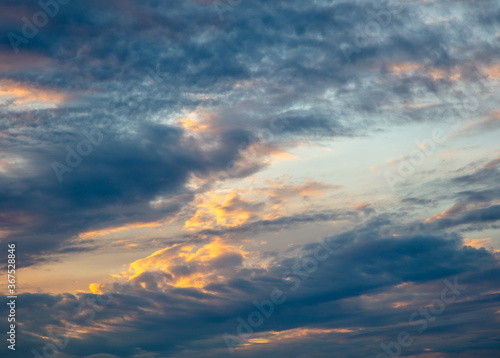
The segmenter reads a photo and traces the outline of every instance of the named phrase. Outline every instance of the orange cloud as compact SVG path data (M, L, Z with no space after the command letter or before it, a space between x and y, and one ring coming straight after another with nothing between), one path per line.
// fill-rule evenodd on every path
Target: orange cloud
M344 328L329 329L307 328L298 328L279 332L272 332L275 339L282 340L293 340L306 338L312 336L320 336L329 334L334 333L344 333L342 334L353 333L357 331L355 330Z
M258 142L248 146L245 151L241 153L242 160L241 158L242 163L247 165L268 163L272 163L277 162L280 160L288 160L297 158L297 156L277 146L273 143L265 142Z
M306 197L324 197L327 190L338 189L338 185L321 183L309 179L305 184L293 185L270 180L265 180L266 187L250 188L236 188L229 191L220 191L201 194L195 200L195 211L189 219L185 221L184 228L193 230L240 226L247 223L259 220L272 220L293 212L291 206L295 202L299 208L303 209L302 199ZM286 210L282 207L285 202L288 206ZM244 196L238 193L246 193Z
M342 334L343 335L351 333L356 333L361 329L337 328L331 329L309 328L297 328L288 330L257 333L251 334L248 338L242 337L243 343L239 346L233 347L237 350L240 349L248 349L257 344L285 344L287 341L294 342L301 340L314 338L319 339L326 339L331 335L335 334L338 341Z
M12 231L6 230L0 230L0 239L5 239L6 237L12 233Z
M491 169L495 168L500 165L500 156L495 159L485 164L482 168L485 169Z
M365 202L361 202L359 203L355 203L348 206L351 208L351 209L356 211L365 215L370 215L375 213L376 212L375 209L372 208L370 203ZM351 199L353 203L356 199Z
M455 68L453 68L448 71L442 69L436 68L430 68L427 72L428 75L435 80L443 79L447 79L452 81L456 81L459 80L462 76L459 69Z
M389 66L389 70L393 72L394 74L399 75L418 70L422 67L421 66L416 64L406 63L400 63L396 64L393 64Z
M491 244L492 239L491 238L475 239L471 239L466 238L464 241L463 245L465 246L469 246L477 249L485 247L490 244Z
M276 161L281 160L286 160L295 159L298 157L297 156L288 152L284 150L276 150L278 149L270 151L269 155Z
M60 93L50 89L44 88L39 88L34 86L21 84L10 80L0 80L0 98L3 97L14 100L13 104L18 105L27 104L35 102L49 103L56 104L66 101L69 97L67 94Z
M233 227L242 225L249 221L259 218L265 218L269 216L261 214L265 204L255 201L251 201L242 197L234 192L227 194L208 193L196 199L196 212L190 219L186 221L184 227L190 229L204 229L216 227Z
M178 121L182 128L188 131L194 132L198 133L206 131L209 129L209 124L205 122L200 122L192 119L186 118L180 118Z
M399 76L405 75L414 72L419 72L430 77L435 80L445 79L453 81L456 81L462 78L462 74L460 68L456 67L449 69L445 69L420 65L412 63L396 63L388 66L389 69L394 75Z
M484 68L484 70L483 70L488 77L492 79L499 79L500 77L500 64L497 64Z
M339 188L339 185L330 184L326 184L312 180L307 180L305 184L293 185L285 184L280 182L269 180L264 181L270 187L267 188L256 189L261 192L274 197L278 197L283 199L288 198L292 196L303 196L301 197L311 196L320 197L324 196L326 191Z
M103 294L105 293L100 290L101 286L102 285L95 283L93 283L89 285L89 287L90 291L94 294Z
M211 282L219 282L234 273L234 269L243 262L248 253L241 248L223 243L219 238L212 242L204 245L177 244L155 252L149 256L131 263L128 270L120 275L128 281L136 283L147 289L168 286L197 288L201 289ZM92 292L97 293L103 292L106 285L93 283L89 287Z
M191 112L186 112L179 118L177 120L178 125L187 132L192 135L203 135L204 133L208 133L211 137L216 130L220 130L223 126L221 122L217 113L208 112L201 109L197 109Z
M419 65L420 64L401 62L403 63L395 63L388 66L388 68L394 75L399 76L405 75L414 72L419 72L428 76L435 80L445 79L453 81L456 81L462 78L462 70L458 67L453 67L448 69ZM485 75L492 79L500 79L500 64L493 64L482 69Z
M483 209L489 207L493 202L496 206L498 201L494 201L490 200L491 201L464 203L460 202L455 204L446 210L438 214L433 215L432 217L425 220L425 223L430 223L445 218L455 217L461 214L472 210Z
M409 305L411 303L407 302L396 302L392 304L392 308L396 308L405 307Z
M122 226L93 231L91 231L79 234L79 238L84 240L86 239L98 237L107 235L113 233L129 230L141 228L152 228L159 227L163 225L167 224L167 222L160 221L147 223L142 222L132 223Z
M436 214L432 216L432 217L425 220L425 223L430 223L441 219L450 217L463 212L467 210L467 204L461 203L457 203L453 205L453 206L439 214Z

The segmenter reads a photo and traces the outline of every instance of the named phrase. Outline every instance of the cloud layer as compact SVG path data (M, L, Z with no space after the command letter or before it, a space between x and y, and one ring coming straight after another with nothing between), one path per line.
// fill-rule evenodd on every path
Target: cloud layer
M29 292L20 293L19 356L29 357L34 349L50 357L50 346L63 358L264 357L390 356L381 344L396 342L401 331L408 332L413 340L396 355L428 358L498 356L500 348L498 298L500 209L497 88L500 80L500 7L496 1L339 1L115 0L108 1L4 0L0 10L0 239L17 242L22 269L45 269L54 262L70 270L81 257L93 257L93 270L116 258L116 270L110 283L106 268L86 292ZM454 282L464 289L440 310L443 290ZM442 140L430 142L438 129ZM271 302L272 314L261 311ZM260 324L248 323L262 316Z

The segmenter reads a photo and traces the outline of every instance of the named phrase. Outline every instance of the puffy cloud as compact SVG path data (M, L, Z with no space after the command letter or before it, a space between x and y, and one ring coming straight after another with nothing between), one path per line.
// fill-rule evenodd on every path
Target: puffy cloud
M196 208L196 213L185 223L185 227L189 229L229 227L239 226L251 220L253 221L259 217L265 219L265 214L263 217L261 213L264 208L264 203L247 201L235 193L231 193L225 196L212 193L205 199L201 198L195 202ZM268 214L270 218L272 216Z
M148 289L160 289L166 286L200 288L219 281L227 280L227 277L241 266L247 253L241 249L223 243L219 238L212 242L201 246L176 244L172 247L160 250L145 258L131 263L128 273L128 281L141 284ZM155 279L159 281L152 285Z

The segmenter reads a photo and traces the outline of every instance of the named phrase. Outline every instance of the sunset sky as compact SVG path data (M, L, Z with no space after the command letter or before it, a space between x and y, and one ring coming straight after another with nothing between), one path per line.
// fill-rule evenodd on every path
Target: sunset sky
M0 234L2 263L7 263L7 243L17 244L17 342L15 352L1 344L0 357L119 358L254 358L393 357L445 358L500 357L500 2L493 0L328 1L324 0L0 0ZM8 330L6 296L0 306L2 329ZM2 266L5 290L7 286L7 266Z

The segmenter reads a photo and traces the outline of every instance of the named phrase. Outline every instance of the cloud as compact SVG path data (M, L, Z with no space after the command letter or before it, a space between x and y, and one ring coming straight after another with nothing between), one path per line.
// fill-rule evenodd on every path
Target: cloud
M482 239L464 239L464 245L470 246L475 248L479 248L484 247L489 244L491 244L491 238L486 238Z
M9 81L0 81L0 98L4 98L8 100L13 100L12 105L19 105L28 104L34 102L51 103L56 104L67 100L67 95L63 93L59 93L49 90L25 86Z
M341 187L319 176L303 181L269 179L264 183L243 188L253 175L300 158L294 149L304 144L341 146L355 138L378 139L397 130L414 134L421 125L447 125L459 118L472 122L461 134L467 138L476 127L487 133L496 128L500 53L498 49L499 4L494 1L405 1L396 11L394 1L240 1L221 19L213 1L93 0L61 3L56 13L14 52L9 36L0 37L0 232L2 239L19 241L19 260L25 267L104 247L101 238L116 232L133 236L134 229L186 224L192 230L163 236L164 247L155 247L147 257L132 259L119 285L100 281L91 286L92 293L22 294L23 322L19 329L19 356L29 356L32 348L42 348L52 331L63 332L70 321L77 325L61 357L230 357L221 335L236 330L239 316L245 318L276 288L284 292L288 299L238 347L239 356L322 357L334 353L341 357L377 355L381 342L393 341L413 311L426 306L442 291L442 280L456 277L469 288L404 354L418 356L497 356L498 253L484 249L485 241L464 240L465 231L492 229L500 218L498 152L489 152L481 159L448 171L448 167L435 168L419 187L418 197L409 188L396 209L375 185L364 189L347 187L350 177L340 181L351 197L337 191ZM257 240L259 234L294 228L298 237L316 223L331 231L331 240L341 245L312 273L303 272L317 248L316 243L286 247L278 239L267 252L251 251L241 240ZM5 0L0 6L0 32L24 35L23 24L41 10L39 1ZM89 132L96 143L78 166L69 166L66 158L90 141ZM108 290L113 291L111 303L92 308L92 302ZM52 166L55 161L71 168L60 181ZM375 21L381 26L377 34L367 34L367 26ZM81 306L95 310L95 318L86 323L90 311L78 311ZM365 158L376 154L376 146L362 151ZM288 269L294 278L282 280Z
M217 190L205 192L197 196L193 204L193 213L185 222L184 227L190 230L221 230L242 227L254 223L272 221L298 211L294 206L297 201L301 204L310 197L320 198L329 191L339 189L338 185L320 183L309 179L305 184L288 184L278 181L266 180L264 186L238 188L227 190Z
M165 286L182 287L203 288L211 283L219 281L239 267L240 267L247 253L240 248L227 245L217 239L212 242L199 247L195 245L178 245L158 251L146 258L131 263L128 273L128 281L141 284L148 289L160 289ZM162 281L151 284L154 280L160 278ZM155 275L160 272L160 277ZM153 276L148 274L153 272Z
M217 241L202 246L174 245L133 263L122 284L105 283L98 287L103 292L112 292L109 304L95 304L95 318L86 324L89 313L77 315L77 307L95 296L89 294L57 295L21 294L27 313L45 308L51 315L44 319L38 318L25 324L27 334L47 335L50 327L63 327L66 321L73 320L79 327L65 350L66 354L77 357L104 352L122 357L133 357L137 346L150 354L187 356L201 348L209 357L227 354L221 335L226 332L234 334L238 325L237 316L245 319L255 308L252 302L266 300L274 289L281 289L287 300L275 308L274 314L244 339L245 344L238 347L238 352L275 351L282 349L279 343L296 337L292 346L304 353L313 342L322 342L321 349L332 349L325 337L332 337L334 346L344 355L377 350L380 340L394 339L410 314L439 295L443 287L442 279L458 277L458 284L468 286L461 297L431 324L426 336L431 342L452 332L459 332L464 337L476 337L474 316L489 328L499 323L489 313L496 309L494 293L490 293L492 281L499 270L498 259L486 250L462 246L459 239L433 236L383 237L377 233L378 227L369 224L327 239L325 245L338 244L326 260L319 261L316 271L308 270L304 263L313 256L319 244L307 244L296 256L277 258L266 269L236 247ZM437 352L452 354L458 342L432 345ZM480 347L493 354L495 348L481 342ZM419 343L410 350L422 353L425 346ZM470 350L460 342L459 347L465 352ZM408 300L406 305L397 304L402 298ZM283 281L283 275L293 278Z
M6 231L12 231L16 239L32 243L31 249L23 251L26 264L32 263L36 256L50 250L58 249L72 238L82 233L113 227L130 225L133 220L148 225L177 212L184 203L186 196L179 195L190 191L185 187L192 173L204 177L225 169L227 162L238 159L239 153L235 150L246 137L246 131L232 131L221 134L216 145L205 153L192 141L185 142L181 131L173 127L145 123L134 133L121 136L100 132L102 142L94 147L94 152L83 158L81 164L64 175L63 182L59 183L51 165L54 160L65 163L64 158L68 156L68 149L59 151L58 146L18 147L18 152L23 152L23 159L29 163L29 169L11 172L0 178L2 185L0 214L7 219L4 226ZM177 197L178 201L165 206L155 207L149 204L158 197ZM74 151L77 143L85 138L84 132L79 139L77 134L70 133L76 137L74 143L70 140L58 145L69 146Z
M196 212L193 217L186 221L185 227L189 229L224 227L230 227L239 226L250 220L254 220L259 217L261 212L264 207L263 203L247 201L243 199L236 193L231 193L225 198L216 194L212 194L210 198L205 200L199 200L196 204Z

